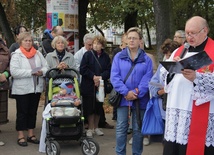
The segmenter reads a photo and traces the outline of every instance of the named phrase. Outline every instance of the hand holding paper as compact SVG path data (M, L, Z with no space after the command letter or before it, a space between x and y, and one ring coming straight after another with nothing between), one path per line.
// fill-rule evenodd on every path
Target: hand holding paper
M41 71L42 67L37 67L33 69L32 68L32 72L31 70L32 75L40 76L44 73Z

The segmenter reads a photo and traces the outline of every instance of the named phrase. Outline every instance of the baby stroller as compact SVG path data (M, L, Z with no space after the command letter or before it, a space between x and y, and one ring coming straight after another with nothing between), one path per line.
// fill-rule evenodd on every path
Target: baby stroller
M76 140L80 142L81 146L81 150L84 155L97 155L99 152L99 144L92 138L86 137L86 134L84 126L83 108L81 104L76 110L74 106L70 101L64 101L57 103L55 107L51 107L51 116L46 119L46 135L45 142L46 146L45 150L47 155L60 155L60 146L58 142L59 141L72 140ZM79 84L78 81L80 77L79 73L73 69L66 69L61 71L56 68L54 68L47 71L46 76L46 84L45 105L47 105L52 99L53 94L57 93L60 89L58 86L63 82L72 82L74 86L75 92L77 97L81 99L79 88ZM57 115L56 111L60 109L61 111Z

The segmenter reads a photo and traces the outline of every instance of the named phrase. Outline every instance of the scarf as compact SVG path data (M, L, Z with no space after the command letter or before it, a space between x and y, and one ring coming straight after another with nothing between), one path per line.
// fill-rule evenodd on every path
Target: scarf
M65 50L64 50L61 52L60 52L57 50L56 49L57 56L59 60L60 63L65 55Z
M20 49L23 54L29 59L33 57L34 57L34 56L36 53L36 49L32 46L29 52L27 50L26 52L26 48L25 50L21 45L20 48Z

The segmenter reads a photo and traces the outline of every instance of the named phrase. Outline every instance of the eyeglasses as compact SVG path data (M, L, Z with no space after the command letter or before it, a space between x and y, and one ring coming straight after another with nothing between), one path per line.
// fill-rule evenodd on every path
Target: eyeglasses
M180 38L184 38L186 37L174 36L175 39Z
M197 32L193 32L185 33L186 37L190 36L191 37L196 37L204 28L204 27Z
M133 41L140 39L139 38L133 37L129 37L126 39L130 40L134 40Z

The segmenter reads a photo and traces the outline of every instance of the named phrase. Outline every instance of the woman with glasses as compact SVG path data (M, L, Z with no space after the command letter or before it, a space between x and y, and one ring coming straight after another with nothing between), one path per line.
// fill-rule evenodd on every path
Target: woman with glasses
M143 136L141 133L141 124L147 104L149 100L149 93L148 84L153 74L153 70L152 61L147 55L144 50L141 49L139 45L141 44L142 34L140 29L136 27L131 27L127 32L127 37L128 43L127 47L120 52L115 55L112 66L111 71L111 75L110 79L115 90L122 95L122 99L120 105L117 109L116 139L116 155L126 155L127 133L128 127L130 122L129 121L130 113L132 113L131 118L132 116L132 127L133 131L132 133L133 137L132 150L132 154L141 155L143 151ZM126 82L123 81L126 79Z
M186 39L185 32L184 30L183 30L178 30L175 32L174 39L172 39L182 45L182 43L183 45Z

